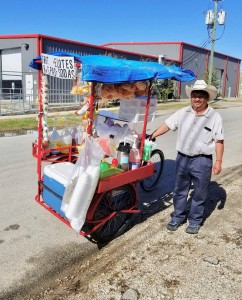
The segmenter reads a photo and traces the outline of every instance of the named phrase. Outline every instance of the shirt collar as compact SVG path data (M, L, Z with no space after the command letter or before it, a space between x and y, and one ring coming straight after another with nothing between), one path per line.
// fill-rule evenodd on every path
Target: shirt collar
M202 115L203 115L208 118L209 118L211 113L212 109L209 105L205 111L204 111ZM194 111L192 107L193 106L189 106L186 108L186 112L189 112L194 113Z

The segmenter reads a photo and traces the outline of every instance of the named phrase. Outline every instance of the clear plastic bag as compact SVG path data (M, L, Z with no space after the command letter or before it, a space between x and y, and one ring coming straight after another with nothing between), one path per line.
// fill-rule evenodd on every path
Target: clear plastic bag
M78 233L81 229L85 221L87 211L94 194L97 186L100 173L100 162L104 155L102 149L93 137L88 136L85 141L84 145L76 163L73 173L68 182L63 198L62 202L61 209L65 214L71 225L74 230Z

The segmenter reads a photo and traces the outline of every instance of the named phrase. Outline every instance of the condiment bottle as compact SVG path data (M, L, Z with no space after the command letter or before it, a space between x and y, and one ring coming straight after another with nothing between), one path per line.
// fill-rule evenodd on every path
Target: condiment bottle
M130 169L132 170L138 168L140 165L141 158L140 157L139 149L137 149L136 141L135 143L134 141L133 146L130 150L129 161L130 165Z
M129 162L130 144L128 143L124 144L124 142L122 142L119 145L118 149L117 147L117 156L119 164L124 171L128 171L129 169Z

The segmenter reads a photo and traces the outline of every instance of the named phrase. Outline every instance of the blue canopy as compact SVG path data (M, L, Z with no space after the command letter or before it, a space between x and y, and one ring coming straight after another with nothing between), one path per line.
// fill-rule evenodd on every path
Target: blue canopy
M110 83L114 83L131 82L154 79L168 79L168 78L183 82L194 80L195 74L191 70L187 70L174 66L166 66L153 62L149 62L129 60L119 59L101 55L95 55L81 56L73 53L63 52L51 52L47 55L62 56L69 56L74 57L75 62L82 64L82 80L91 82ZM29 63L29 66L40 71L42 68L41 56L38 56Z

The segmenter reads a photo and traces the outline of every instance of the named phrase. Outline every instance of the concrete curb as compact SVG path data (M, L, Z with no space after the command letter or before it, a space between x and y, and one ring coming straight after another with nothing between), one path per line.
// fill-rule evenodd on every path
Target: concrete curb
M225 108L233 106L241 106L242 104L242 98L229 98L227 99L220 99L210 102L210 104L216 104L220 106L222 107L220 108ZM168 108L165 106L169 105L169 106L173 105L175 110L179 108L175 107L175 106L181 103L183 103L189 105L191 100L187 99L181 99L178 101L170 101L156 104L159 109L157 111L160 116L162 114L161 109L163 107L165 111L170 110L174 110L170 107ZM31 114L13 115L0 116L0 121L2 120L11 119L32 118L36 118L38 113L36 112L35 114ZM52 111L48 113L48 116L64 116L68 114L74 114L76 110L67 110L63 111L56 111L52 112ZM107 108L99 108L102 109L111 111L115 110L118 110L118 105L117 107Z

